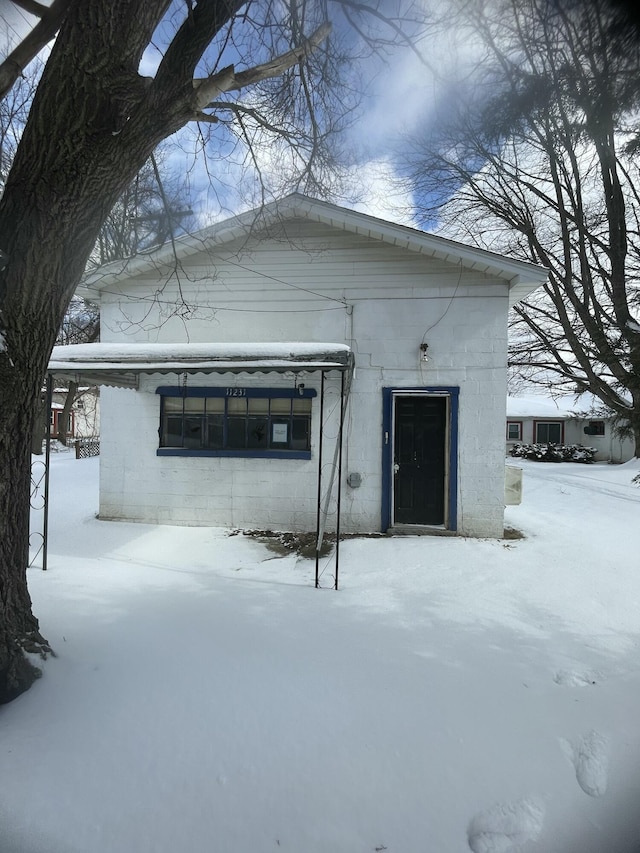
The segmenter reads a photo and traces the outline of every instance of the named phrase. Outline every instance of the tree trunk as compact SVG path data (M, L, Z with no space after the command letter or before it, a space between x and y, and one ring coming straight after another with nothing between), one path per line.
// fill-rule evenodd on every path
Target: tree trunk
M46 400L42 396L37 406L31 443L31 451L32 455L43 455L43 441L46 437L47 432L50 428L50 413L47 409Z
M177 73L164 90L152 94L136 72L141 55L166 4L165 0L130 0L125 3L74 3L55 43L38 88L0 203L0 248L8 257L8 264L0 273L0 544L0 703L9 701L30 686L38 672L24 656L23 650L50 651L32 614L26 579L29 531L30 446L42 385L50 354L65 313L106 216L159 142L193 118L191 70L187 81ZM230 14L227 3L198 4L211 15L215 12Z
M58 420L58 430L57 439L63 446L67 446L69 427L71 420L71 414L73 405L75 401L78 388L78 382L70 381L66 395L64 405Z
M2 607L0 622L0 704L11 700L28 688L40 673L25 656L24 651L39 653L44 656L50 649L40 634L37 620L31 613L31 603L26 582L26 568L28 564L30 491L30 461L31 439L34 416L40 393L39 385L27 384L17 371L0 370L0 397L5 401L11 393L19 403L16 407L0 406L0 518L2 522L2 535L0 539L0 600Z
M635 446L634 456L640 460L640 394L638 398L633 400L634 405L630 416L629 421Z
M51 184L33 183L21 168L12 173L19 182L26 204L8 181L0 206L0 244L9 247L10 263L0 276L0 306L6 349L0 351L0 482L0 703L9 701L29 687L39 673L22 653L26 650L47 653L49 647L40 635L37 621L32 614L26 579L29 532L30 458L31 443L40 403L42 385L51 351L68 302L81 275L102 220L104 197L107 205L115 199L121 187L119 183L108 195L99 179L91 189L94 203L73 203L61 192L51 192ZM76 183L89 181L71 161L59 180L71 188ZM122 167L125 186L134 174L140 162L131 165L125 161ZM34 243L29 234L38 234Z

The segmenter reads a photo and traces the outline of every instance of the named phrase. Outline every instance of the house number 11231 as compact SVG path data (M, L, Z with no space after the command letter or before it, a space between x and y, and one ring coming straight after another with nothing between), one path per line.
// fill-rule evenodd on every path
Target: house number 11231
M242 388L226 388L226 397L242 397L246 396L246 389Z

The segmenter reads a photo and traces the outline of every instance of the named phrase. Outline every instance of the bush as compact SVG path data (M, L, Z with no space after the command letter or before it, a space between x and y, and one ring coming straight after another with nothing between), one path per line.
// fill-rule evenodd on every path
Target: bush
M530 444L515 444L510 451L510 456L545 462L567 462L590 463L595 459L596 448L579 445Z

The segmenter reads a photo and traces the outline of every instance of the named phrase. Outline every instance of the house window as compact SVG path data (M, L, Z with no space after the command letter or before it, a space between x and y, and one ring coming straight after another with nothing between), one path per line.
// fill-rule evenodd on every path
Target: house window
M522 421L507 421L507 441L522 441Z
M535 424L534 434L536 443L563 444L563 421L546 422L538 421Z
M593 420L588 422L588 426L584 428L585 434L593 436L605 436L605 424L603 420Z
M199 455L286 456L297 458L309 458L311 446L311 418L313 390L301 389L197 388L192 389L158 388L157 393L161 394L160 455L180 455L195 453Z

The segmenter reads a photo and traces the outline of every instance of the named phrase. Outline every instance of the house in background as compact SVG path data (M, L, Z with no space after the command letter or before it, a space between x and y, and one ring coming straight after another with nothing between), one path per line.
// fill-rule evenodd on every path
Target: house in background
M585 394L578 397L569 395L555 399L543 396L507 397L506 448L508 454L515 444L545 443L588 446L596 449L595 461L608 461L614 463L626 462L634 457L634 441L630 438L621 438L615 431L612 417L601 413L602 407L592 395Z
M82 294L100 302L102 343L55 348L50 369L55 375L104 386L101 393L100 514L101 518L240 528L309 531L319 526L353 532L446 532L472 536L502 537L505 487L504 441L508 309L547 279L541 268L296 194L261 209L219 223L168 248L104 268L87 283Z
M69 439L95 437L99 436L99 390L96 386L78 389L69 414L69 421L67 425L67 435ZM62 417L68 389L62 388L54 388L49 419L50 432L51 438L56 438L60 433Z
M57 401L52 401L49 413L49 431L51 439L57 439L62 428L62 419L64 415L64 404ZM75 437L75 413L72 409L68 416L68 421L66 427L66 436L70 439Z

